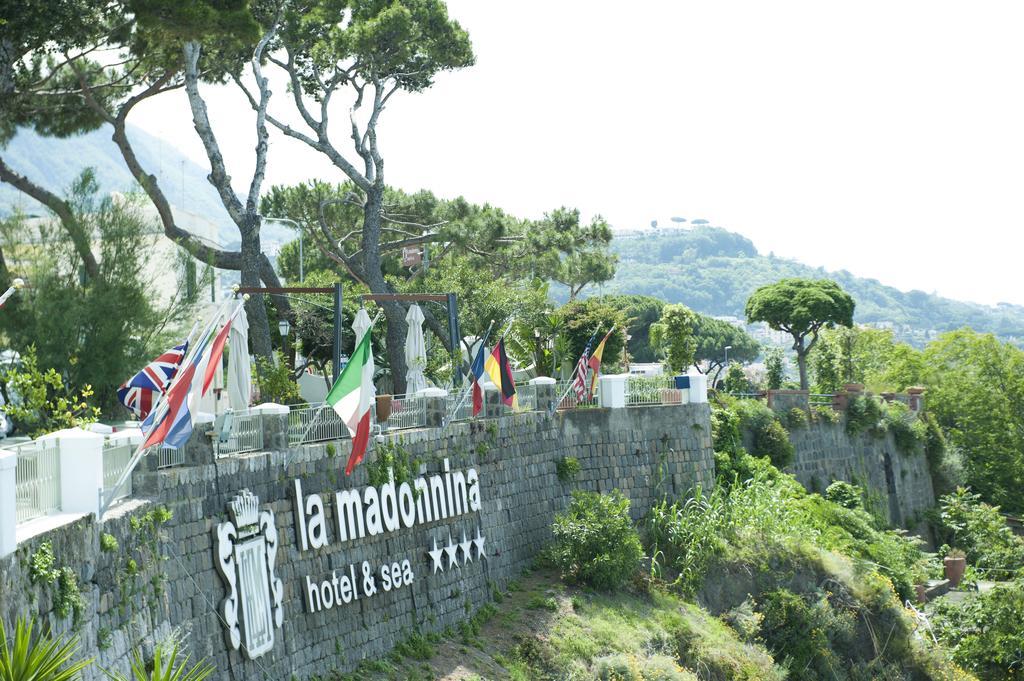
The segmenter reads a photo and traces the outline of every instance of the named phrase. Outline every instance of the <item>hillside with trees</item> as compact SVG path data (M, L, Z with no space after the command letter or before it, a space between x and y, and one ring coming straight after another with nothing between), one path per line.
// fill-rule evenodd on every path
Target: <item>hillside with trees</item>
M604 287L605 292L652 295L671 303L683 303L699 313L743 317L746 301L758 287L787 278L832 279L857 300L855 323L890 322L923 330L947 331L966 326L1012 340L1024 337L1024 307L1006 304L990 306L952 300L921 291L904 292L873 279L860 278L846 271L830 272L791 260L759 253L751 241L739 234L715 227L701 225L689 230L629 237L617 235L613 242L613 250L620 256L615 279Z

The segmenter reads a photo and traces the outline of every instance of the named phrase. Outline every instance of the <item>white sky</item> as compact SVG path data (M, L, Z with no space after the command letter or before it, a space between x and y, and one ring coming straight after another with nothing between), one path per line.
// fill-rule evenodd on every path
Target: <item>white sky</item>
M528 218L561 205L578 206L586 216L601 212L616 227L634 227L674 215L702 219L750 237L761 251L877 279L903 289L916 288L977 302L1024 302L1024 288L1018 285L1024 217L1024 103L1020 73L1024 60L1024 3L1008 1L867 0L859 3L732 1L448 0L450 14L471 32L478 65L443 77L425 94L394 97L382 119L380 138L389 184L491 203ZM254 138L249 108L230 88L205 88L212 115L234 178L247 183ZM207 165L182 95L158 97L131 116L133 123L178 145L184 153ZM301 144L273 136L267 183L295 183L313 177L341 181L341 173ZM334 138L340 146L346 140L347 104L334 109ZM270 108L284 116L290 109L288 96L279 85Z

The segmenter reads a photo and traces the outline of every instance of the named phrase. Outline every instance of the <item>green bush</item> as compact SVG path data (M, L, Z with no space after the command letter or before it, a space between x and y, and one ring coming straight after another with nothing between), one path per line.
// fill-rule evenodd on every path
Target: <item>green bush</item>
M905 405L899 401L885 404L883 419L886 428L893 436L897 450L906 455L912 455L921 451L925 444L928 437L927 426Z
M825 490L825 498L830 501L848 509L856 509L863 510L863 491L859 486L848 483L844 481L834 481Z
M572 456L564 456L556 461L556 471L558 479L564 484L568 484L577 476L581 469L581 466L578 459Z
M751 454L757 457L768 457L773 465L781 469L792 463L795 451L785 427L779 422L777 414L760 401L754 400L737 400L734 407L740 418L741 426L752 434L752 443Z
M981 502L980 496L964 488L959 488L954 492L940 498L940 520L945 531L947 543L965 552L969 565L995 571L992 576L1002 580L1012 577L1014 571L1024 567L1024 539L1014 534L997 507Z
M275 352L275 361L272 362L262 358L256 358L256 365L257 369L255 377L260 399L263 403L271 402L284 405L301 404L303 401L300 394L298 384L292 379L291 372L280 352Z
M671 657L656 654L649 657L640 657L630 654L618 653L595 659L593 667L594 678L601 681L694 681L698 678L688 671L679 666Z
M1024 628L1020 625L1024 618L1024 580L1019 579L1010 584L1000 586L964 601L955 603L941 598L933 608L930 619L934 633L941 643L952 649L955 661L985 681L1018 678L1024 666Z
M796 450L790 441L788 431L777 421L771 421L766 427L754 433L753 450L753 455L768 457L772 464L781 469L792 463Z
M761 629L765 642L776 660L786 660L790 669L798 671L797 679L835 679L835 670L844 666L833 649L831 638L849 639L853 632L852 622L844 621L844 615L835 612L827 598L822 595L808 602L805 598L786 589L779 589L765 594L761 610L763 618Z
M70 681L79 677L81 671L91 664L91 660L73 661L78 652L79 642L77 635L67 639L59 636L55 638L46 633L33 637L34 621L19 617L15 625L14 637L10 639L0 617L0 681Z
M724 406L714 405L716 408L712 409L711 418L712 442L714 451L734 454L742 449L741 417L734 409Z
M849 399L847 410L846 432L850 435L856 435L866 431L877 435L884 430L883 413L880 400L872 396L864 395L856 395Z
M808 423L808 412L798 407L794 407L786 413L786 427L790 429L795 429L805 427Z
M812 409L813 418L822 422L835 424L839 422L841 418L840 414L830 406L820 405L815 405Z
M133 653L130 675L126 676L118 672L106 672L111 681L202 681L212 675L215 670L206 660L200 660L190 666L190 655L180 656L180 648L177 641L172 641L170 645L156 645L153 661L149 665L138 651Z
M570 581L589 585L601 590L611 590L621 587L633 577L639 566L643 553L639 538L629 515L629 500L616 490L608 494L599 494L577 490L573 492L571 503L566 512L558 514L553 525L554 543L551 548L550 555L554 563Z

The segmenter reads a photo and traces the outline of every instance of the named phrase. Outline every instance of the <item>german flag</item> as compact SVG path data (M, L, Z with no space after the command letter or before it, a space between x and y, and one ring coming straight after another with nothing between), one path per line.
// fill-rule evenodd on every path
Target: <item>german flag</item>
M486 360L484 369L494 383L499 389L502 396L502 402L508 406L515 408L517 404L516 390L511 369L505 349L504 337L496 345Z

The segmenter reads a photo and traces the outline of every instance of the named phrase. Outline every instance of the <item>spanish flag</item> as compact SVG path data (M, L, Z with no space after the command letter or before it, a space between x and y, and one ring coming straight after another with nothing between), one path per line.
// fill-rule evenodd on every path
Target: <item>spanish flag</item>
M505 350L504 337L497 344L486 360L484 368L494 384L498 387L501 393L503 403L514 408L517 406L516 390L510 365Z
M614 325L602 339L589 358L588 363L592 371L591 381L589 390L590 396L593 396L594 391L600 372L603 352L606 342L615 329Z

